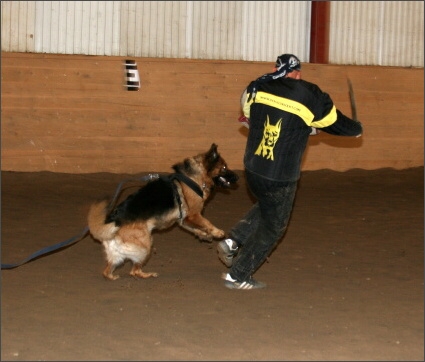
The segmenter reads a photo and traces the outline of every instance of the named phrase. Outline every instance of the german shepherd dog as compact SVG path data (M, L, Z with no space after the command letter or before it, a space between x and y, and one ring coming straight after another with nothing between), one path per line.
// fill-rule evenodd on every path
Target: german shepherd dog
M88 225L92 237L102 243L105 251L107 264L102 276L110 280L115 280L120 277L114 274L114 270L128 259L133 263L130 275L137 278L158 277L156 272L143 272L142 268L150 255L153 241L152 234L154 229L167 229L177 222L183 228L189 231L202 240L212 241L214 237L218 239L224 238L225 232L215 226L208 220L201 215L205 204L215 186L229 187L237 182L238 178L237 174L228 169L226 162L217 151L217 145L213 143L208 151L186 159L172 166L175 173L165 176L160 176L156 179L147 183L109 211L108 200L102 200L91 205L88 215Z

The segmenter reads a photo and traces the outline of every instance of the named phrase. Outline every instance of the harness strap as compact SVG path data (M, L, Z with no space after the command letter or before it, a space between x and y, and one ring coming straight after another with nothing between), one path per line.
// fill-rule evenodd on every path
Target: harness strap
M183 220L182 201L180 198L180 195L178 191L177 190L177 185L173 182L173 178L170 176L160 176L159 178L165 181L170 183L172 188L173 188L173 194L175 198L177 201L177 205L179 205L179 211L180 215L178 219Z
M179 215L180 223L184 222L183 221L182 203L179 192L178 192L176 184L172 181L176 180L180 182L184 182L187 185L202 198L203 198L203 192L199 185L191 179L183 174L179 173L175 173L167 176L159 176L164 180L170 182L172 186L174 195L177 201L179 209Z
M202 198L203 198L203 192L200 186L194 181L192 179L181 173L174 173L169 176L170 180L177 180L181 182L183 182L188 186L196 193Z

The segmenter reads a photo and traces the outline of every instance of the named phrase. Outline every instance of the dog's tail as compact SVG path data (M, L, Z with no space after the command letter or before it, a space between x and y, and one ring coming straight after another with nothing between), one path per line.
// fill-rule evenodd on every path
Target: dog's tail
M119 228L115 224L114 222L105 224L105 220L107 211L108 204L107 200L102 200L91 205L88 215L88 224L91 235L97 240L102 242L113 239L115 235Z

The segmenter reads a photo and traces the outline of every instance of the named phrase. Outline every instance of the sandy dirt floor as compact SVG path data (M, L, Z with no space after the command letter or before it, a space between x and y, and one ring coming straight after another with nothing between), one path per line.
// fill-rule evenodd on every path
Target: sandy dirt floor
M117 271L121 278L113 282L103 279L104 258L101 245L89 236L65 248L12 269L2 270L1 301L1 360L105 361L222 360L353 361L424 361L424 168L415 168L401 171L389 170L334 172L327 170L303 172L291 220L285 237L254 277L268 284L266 289L250 291L227 290L220 276L226 269L216 256L216 242L202 242L177 226L154 234L154 252L144 270L159 272L158 278L137 281L128 275L130 265L126 264ZM20 262L35 251L79 235L86 226L86 215L90 203L101 196L114 194L119 183L125 179L140 175L28 173L2 172L1 233L2 264ZM219 227L228 230L252 204L242 173L237 190L215 192L203 214Z

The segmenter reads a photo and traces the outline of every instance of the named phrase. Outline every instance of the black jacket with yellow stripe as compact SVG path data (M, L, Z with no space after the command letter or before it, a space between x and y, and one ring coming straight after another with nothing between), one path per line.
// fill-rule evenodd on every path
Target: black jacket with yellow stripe
M244 114L249 120L249 133L244 158L245 169L272 180L287 181L295 181L299 179L302 157L305 150L312 127L316 128L333 135L359 137L362 133L362 126L360 122L351 119L337 110L328 94L321 91L317 85L306 81L289 78L280 78L269 82L260 84L254 99L248 100L251 96L245 92L241 100Z

